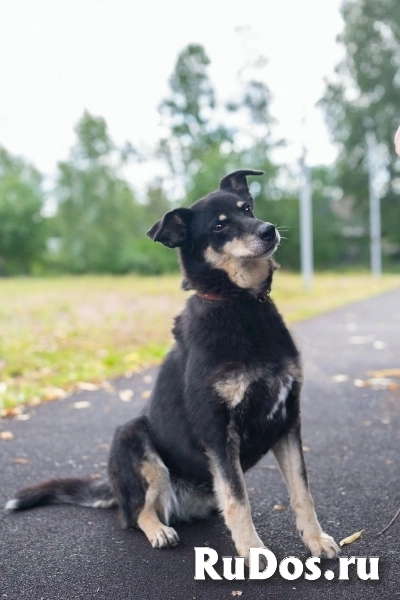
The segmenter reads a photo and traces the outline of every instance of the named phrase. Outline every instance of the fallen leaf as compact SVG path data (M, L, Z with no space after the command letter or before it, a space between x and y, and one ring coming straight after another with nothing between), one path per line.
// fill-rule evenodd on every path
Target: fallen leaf
M381 423L385 425L389 425L391 422L390 418L385 417L385 419L384 417L381 421Z
M284 505L280 504L275 504L273 507L274 510L282 511L287 509L286 508Z
M243 592L239 590L235 590L237 591L232 591L231 595L234 596L241 596Z
M375 390L386 389L390 389L393 384L397 385L396 384L392 379L383 377L375 377L368 380L368 384Z
M98 480L103 479L103 476L99 474L96 473L89 476L89 478L93 480Z
M30 415L25 413L24 414L20 414L16 415L15 420L25 421L30 419Z
M357 532L343 539L339 542L339 545L342 547L344 545L350 544L359 539L364 531L364 529L362 530Z
M360 379L354 379L353 382L354 386L360 388L367 387L367 386L366 382Z
M29 402L29 405L34 406L36 406L40 404L41 402L41 400L39 396L35 396L31 398Z
M373 342L373 348L375 349L382 350L387 348L387 344L384 342L378 340Z
M368 420L367 420L363 422L363 426L366 427L370 427L372 425L372 421Z
M118 395L121 401L125 402L129 402L131 401L133 396L134 396L134 392L132 390L128 389L123 389L125 390L120 390L118 393Z
M1 415L4 416L8 416L6 417L13 416L22 415L24 411L24 408L21 406L15 406L17 407L6 408L1 411Z
M348 375L342 374L335 374L337 375L333 375L332 378L335 382L340 383L342 383L348 381L349 377Z
M103 381L101 385L103 389L104 389L109 392L113 392L114 391L114 387L111 385L109 381L105 380L106 381Z
M303 452L308 452L310 451L310 447L306 446L304 446L303 447L302 446Z
M99 450L104 450L108 451L110 447L110 445L106 443L102 444L101 443L98 447Z
M153 379L151 375L145 375L143 378L143 382L147 384L151 383Z
M147 390L143 392L142 391L141 397L144 399L148 399L151 395L151 390Z
M88 382L79 382L77 383L77 387L79 390L86 391L95 391L99 389L99 385Z
M372 342L373 340L373 336L371 335L367 335L363 336L351 336L349 339L349 344L356 345L367 344Z
M49 387L44 390L43 399L46 401L56 400L60 400L66 397L68 393L64 390L60 388L56 387Z
M392 463L394 462L390 459L389 459L384 462L388 465L394 464Z
M400 378L400 368L390 368L386 369L372 371L368 371L368 376L380 378L383 377L389 377Z
M9 441L13 439L15 437L13 433L9 431L1 431L0 434L0 438L5 441Z
M85 409L90 407L91 405L92 404L88 401L77 401L71 406L76 409Z
M25 458L15 458L13 462L16 464L28 464L29 462L29 460Z

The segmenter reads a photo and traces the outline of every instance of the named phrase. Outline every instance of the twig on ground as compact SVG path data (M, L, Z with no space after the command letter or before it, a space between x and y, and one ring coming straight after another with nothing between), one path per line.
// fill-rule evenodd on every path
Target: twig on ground
M377 534L375 535L378 536L384 533L393 523L396 519L400 513L400 506L399 508L394 516L388 524Z

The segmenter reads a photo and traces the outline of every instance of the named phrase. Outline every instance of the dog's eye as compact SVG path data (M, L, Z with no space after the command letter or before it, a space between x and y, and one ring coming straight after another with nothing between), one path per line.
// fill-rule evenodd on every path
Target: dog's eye
M213 231L218 232L222 231L225 227L225 223L218 223L214 226Z
M245 204L243 208L246 213L251 213L252 211L252 209L250 205L249 204Z

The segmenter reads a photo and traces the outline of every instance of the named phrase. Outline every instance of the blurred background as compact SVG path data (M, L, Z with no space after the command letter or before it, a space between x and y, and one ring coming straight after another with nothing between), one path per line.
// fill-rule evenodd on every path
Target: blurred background
M253 0L249 4L205 1L190 6L184 1L134 3L127 0L6 0L0 7L1 100L0 105L0 338L0 408L61 395L68 386L106 378L160 359L169 343L170 318L182 302L176 254L145 238L146 229L172 207L189 204L215 189L223 175L238 168L263 169L266 176L250 183L258 217L286 229L277 259L284 269L277 292L289 322L355 298L399 284L400 258L400 160L393 151L393 136L400 123L400 5L398 0ZM312 235L315 276L312 300L304 297L298 273L301 265L300 198L312 197ZM383 270L387 273L379 282L369 279L370 249L370 189L380 202Z

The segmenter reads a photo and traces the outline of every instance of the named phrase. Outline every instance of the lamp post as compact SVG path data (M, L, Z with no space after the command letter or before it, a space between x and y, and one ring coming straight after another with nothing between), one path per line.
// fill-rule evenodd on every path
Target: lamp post
M302 186L300 196L300 235L301 257L301 269L304 288L308 291L312 289L313 275L313 239L312 216L312 199L311 176L310 169L307 164L307 154L305 146L303 146L303 153L300 161L302 178Z
M381 228L381 216L380 197L377 184L378 164L378 160L376 150L376 137L370 129L366 134L369 187L370 224L370 252L371 270L372 274L375 278L379 278L382 273L382 251Z

